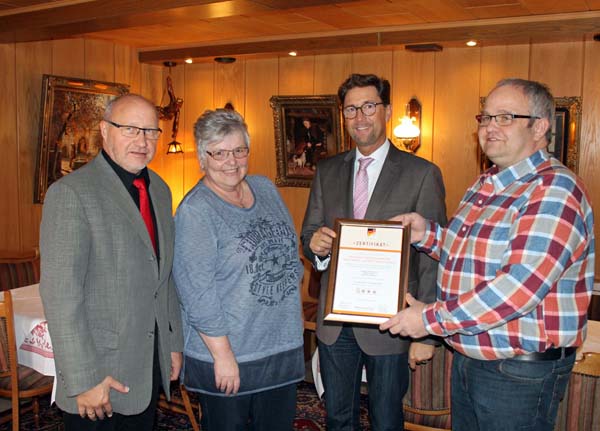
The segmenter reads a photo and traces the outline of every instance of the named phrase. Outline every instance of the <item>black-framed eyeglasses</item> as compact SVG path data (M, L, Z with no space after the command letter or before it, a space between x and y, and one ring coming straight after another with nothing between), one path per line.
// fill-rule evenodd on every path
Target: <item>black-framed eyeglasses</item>
M242 159L248 156L249 152L249 148L245 146L243 147L238 147L231 150L217 150L212 152L206 151L206 155L207 154L217 161L223 161L227 159L230 153L237 159Z
M134 126L128 125L124 125L116 123L110 120L104 120L104 121L120 130L122 136L129 138L135 138L143 131L145 138L152 140L157 140L160 136L163 131L159 128L142 128Z
M366 102L360 106L350 105L343 107L342 111L344 118L348 119L352 119L356 117L359 110L366 116L371 116L375 114L378 105L386 105L382 102Z
M497 125L502 126L507 126L511 124L515 118L537 119L541 118L537 116L524 115L512 114L504 113L502 114L490 115L484 114L480 114L475 116L476 119L480 126L487 126L491 123L492 119L495 119Z

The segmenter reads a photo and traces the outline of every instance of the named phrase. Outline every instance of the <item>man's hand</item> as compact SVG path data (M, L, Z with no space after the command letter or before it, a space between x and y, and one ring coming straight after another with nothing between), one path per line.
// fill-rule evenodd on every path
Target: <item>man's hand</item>
M179 376L182 366L182 353L180 352L171 352L171 365L170 380L173 381L177 380Z
M314 232L311 238L309 245L310 250L316 255L321 257L325 257L329 255L331 251L333 243L333 239L336 237L336 233L332 229L322 226L318 230Z
M400 221L404 225L411 225L411 243L417 242L421 241L424 237L427 226L427 220L417 213L407 213L392 217L390 220L393 221Z
M432 358L435 350L435 346L433 345L416 342L412 342L409 348L409 365L412 370L416 370L416 365L421 365L426 362Z
M240 377L238 364L232 352L231 355L225 355L222 357L215 357L214 360L215 384L218 389L228 395L237 393L240 386Z
M102 382L91 389L78 395L76 399L79 415L83 418L87 417L94 421L97 419L103 420L105 416L112 417L113 413L110 401L110 390L113 389L122 393L128 393L130 388L110 376L107 376Z
M399 334L403 336L408 336L412 338L421 338L428 335L422 318L423 310L426 304L417 300L410 294L407 292L406 299L409 306L381 324L379 327L382 331L388 330L393 334Z

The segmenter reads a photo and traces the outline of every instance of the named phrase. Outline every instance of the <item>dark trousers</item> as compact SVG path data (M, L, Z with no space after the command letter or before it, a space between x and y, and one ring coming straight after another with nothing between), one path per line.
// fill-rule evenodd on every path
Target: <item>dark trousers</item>
M564 394L575 359L575 352L563 359L544 361L533 361L529 362L510 359L489 361L473 359L455 352L453 360L451 391L452 407L452 429L456 431L550 431L554 429L559 403Z
M201 427L202 431L293 431L293 422L296 411L296 384L291 384L278 388L259 392L247 395L235 396L213 396L205 394L198 394L202 410Z
M382 355L374 356L368 355L361 350L355 338L352 327L344 326L335 344L329 345L318 342L320 367L325 391L324 396L327 415L327 431L360 431L360 388L363 365L366 369L369 395L369 413L372 431L398 431L404 429L404 421L402 403L409 384L408 353L393 355Z
M152 394L149 406L143 412L133 415L123 415L115 412L111 418L106 417L102 420L91 421L88 417L82 418L77 414L71 414L63 411L64 431L148 431L153 430L156 413L157 404L161 382L161 377L160 366L158 356L158 347L155 340L153 368Z

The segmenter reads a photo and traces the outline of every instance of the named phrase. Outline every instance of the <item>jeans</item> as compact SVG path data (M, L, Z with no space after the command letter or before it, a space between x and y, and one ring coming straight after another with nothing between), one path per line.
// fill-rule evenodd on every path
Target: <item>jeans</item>
M488 361L474 359L455 353L453 361L451 390L452 406L452 430L457 431L553 431L559 404L563 396L575 361L575 352L562 359L546 361L520 361L511 359Z
M293 422L296 411L296 393L297 385L293 383L282 387L241 396L216 396L199 393L202 414L201 421L201 430L206 431L243 431L247 430L256 431L293 431Z
M320 367L325 391L324 396L327 415L327 431L355 431L360 429L360 389L363 364L366 368L368 384L370 421L372 431L396 431L404 429L404 421L402 401L407 390L409 381L408 362L408 354L372 356L364 353L357 344L352 327L344 326L336 342L330 346L318 341Z

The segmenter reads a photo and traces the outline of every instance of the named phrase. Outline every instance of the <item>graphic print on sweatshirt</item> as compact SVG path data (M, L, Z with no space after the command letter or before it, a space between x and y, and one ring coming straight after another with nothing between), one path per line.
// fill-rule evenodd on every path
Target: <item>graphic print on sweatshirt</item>
M238 253L251 253L245 268L246 273L251 277L250 290L251 294L257 297L258 303L268 306L277 306L297 289L296 285L298 265L295 255L297 247L295 232L285 222L275 221L269 218L260 218L248 223L237 237L240 241L237 249Z

